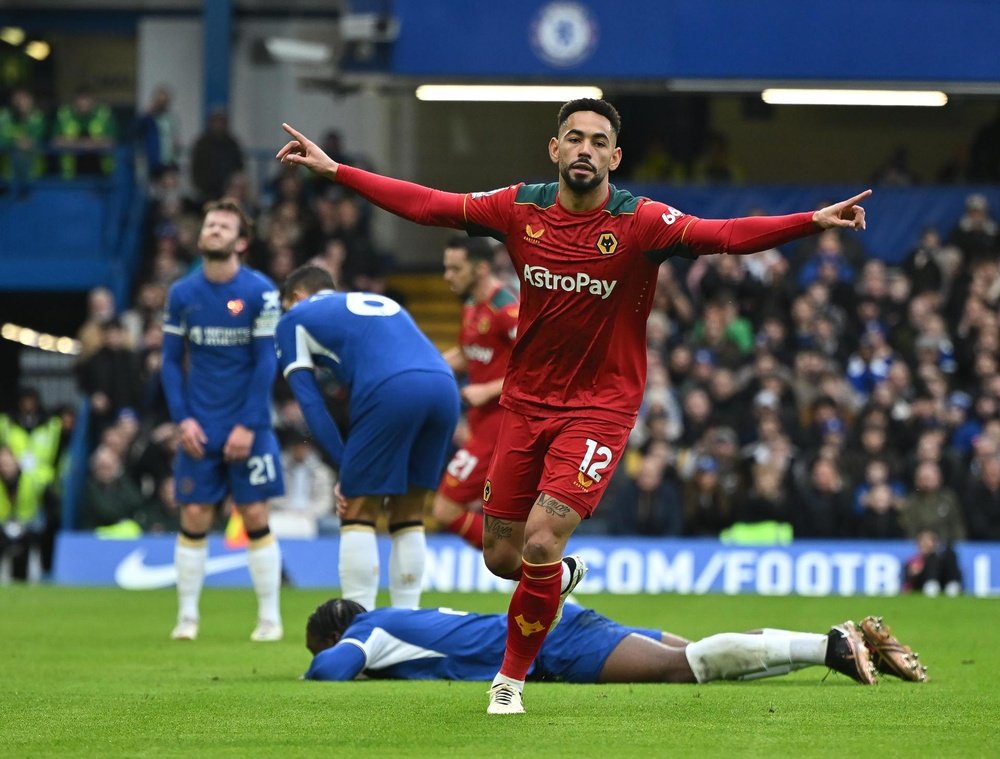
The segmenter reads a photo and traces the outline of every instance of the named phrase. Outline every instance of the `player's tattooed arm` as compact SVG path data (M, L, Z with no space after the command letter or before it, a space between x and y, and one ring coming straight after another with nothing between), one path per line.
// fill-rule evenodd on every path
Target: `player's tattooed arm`
M510 539L513 533L512 523L510 521L498 519L489 515L485 515L484 522L484 529L497 540L501 540Z
M564 518L572 511L571 507L555 498L545 494L541 494L536 502L536 506L544 509L547 514L558 517Z

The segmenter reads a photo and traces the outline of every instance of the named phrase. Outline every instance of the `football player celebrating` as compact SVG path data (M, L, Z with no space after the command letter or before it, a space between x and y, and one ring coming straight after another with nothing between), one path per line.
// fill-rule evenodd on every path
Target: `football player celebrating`
M519 581L510 600L506 649L490 693L488 714L523 714L523 682L548 633L558 622L565 599L587 571L579 556L564 556L564 549L577 526L594 512L622 455L642 398L646 375L646 322L652 306L658 266L669 256L708 253L750 254L834 227L865 229L865 211L859 204L870 191L819 210L783 216L762 216L723 220L703 219L611 186L608 175L619 166L623 154L616 141L622 125L617 110L604 100L578 99L562 105L548 147L559 181L548 184L519 184L489 192L465 194L443 192L339 164L289 124L282 127L293 138L278 151L278 160L310 169L353 190L391 212L421 224L454 227L504 240L522 282L518 334L508 366L500 402L505 410L484 493L484 561L494 574Z

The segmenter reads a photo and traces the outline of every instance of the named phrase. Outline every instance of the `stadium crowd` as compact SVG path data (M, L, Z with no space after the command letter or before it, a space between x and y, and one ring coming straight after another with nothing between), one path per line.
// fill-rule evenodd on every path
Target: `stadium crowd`
M946 547L959 540L1000 541L1000 230L983 195L971 194L955 228L913 230L915 245L900 266L892 267L863 249L853 233L828 230L791 248L744 256L705 256L693 262L675 259L661 266L648 332L648 384L625 459L597 513L580 528L589 534L719 536L732 542L802 538L912 539ZM338 187L285 168L258 194L244 170L243 155L223 113L215 113L191 150L214 158L191 163L198 173L185 183L177 166L167 90L158 90L138 125L151 200L144 251L131 308L121 309L106 288L90 292L88 317L81 330L77 379L91 407L90 473L76 526L85 529L173 532L179 524L170 464L177 443L160 384L163 306L169 285L199 264L196 247L202 202L221 196L236 198L256 219L257 235L246 261L279 284L294 267L310 261L330 269L341 289L388 293L392 258L373 243L368 205ZM72 425L72 412L37 410L0 428L0 522L27 526L58 522L51 502L57 464ZM275 419L282 442L287 494L273 509L275 533L305 537L337 530L332 490L337 477L308 438L301 412L283 380L275 383ZM30 435L57 419L59 444L29 458L16 448L10 424ZM43 483L32 491L7 459L44 461ZM514 291L519 285L502 246L497 246L497 275ZM324 138L324 150L347 163L366 164L345 155L335 131ZM329 387L329 400L339 422L346 418L343 389ZM32 529L5 529L6 545ZM35 507L22 503L37 490Z
M627 460L608 499L586 529L613 534L709 536L749 524L788 523L797 537L915 538L922 530L932 530L945 542L1000 539L1000 373L997 362L1000 273L997 227L979 195L972 195L960 223L945 235L928 228L900 268L866 256L855 238L829 231L791 251L768 251L748 257L714 256L662 267L648 333L649 381ZM143 432L128 469L153 494L168 475L171 440L157 378L160 312L167 285L191 266L195 218L172 192L174 179L168 173L160 183L149 254L133 308L115 317L106 292L94 292L94 315L82 333L81 386L94 402L97 439L135 423L123 409L137 410ZM309 260L329 266L345 288L386 291L381 269L365 268L375 254L359 202L352 197L313 193L301 176L286 172L275 181L276 199L258 218L261 232L250 261L279 282L292 267ZM280 429L301 429L295 403L279 384L276 393ZM507 270L504 281L517 287Z
M33 91L24 86L13 89L6 107L0 108L0 175L17 195L26 193L32 181L46 175L58 176L64 179L74 179L78 177L108 175L114 170L114 156L110 151L119 141L118 122L111 108L99 100L90 87L79 87L68 102L57 104L49 113L40 106Z

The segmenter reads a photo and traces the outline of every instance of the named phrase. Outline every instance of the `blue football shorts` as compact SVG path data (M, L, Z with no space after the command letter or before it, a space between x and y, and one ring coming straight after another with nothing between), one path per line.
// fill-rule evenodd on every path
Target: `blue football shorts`
M441 478L460 411L460 400L454 376L440 372L410 371L389 378L354 406L352 401L351 422L341 463L340 480L341 493L346 497L373 495L401 495L416 487L435 490Z
M625 627L594 611L567 602L561 623L546 638L540 653L536 660L531 679L547 679L578 683L597 683L601 669L617 645L628 635L634 633L659 641L662 631L635 627Z
M201 459L193 459L181 449L177 451L174 468L176 499L181 503L216 504L230 493L236 505L241 506L283 495L284 489L279 444L272 429L257 429L250 455L246 460L234 462L224 461L222 451L231 429L208 429L204 431L209 439L205 447L205 456Z

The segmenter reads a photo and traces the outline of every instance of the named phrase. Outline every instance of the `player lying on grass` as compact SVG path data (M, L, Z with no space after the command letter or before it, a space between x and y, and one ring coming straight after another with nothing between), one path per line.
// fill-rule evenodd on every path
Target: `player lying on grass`
M918 663L918 655L899 642L879 617L868 616L858 624L846 620L823 635L765 628L751 633L720 633L693 642L660 630L624 626L589 609L567 603L561 623L547 636L530 674L532 679L588 683L635 683L639 682L702 683L717 680L745 680L780 675L812 665L826 666L868 686L876 683L876 672L915 682L927 681L926 668ZM363 677L393 679L435 679L490 681L504 650L508 622L504 614L480 614L441 609L380 608L367 613L358 603L334 598L319 606L307 621L306 643L314 658L304 679L342 681Z

